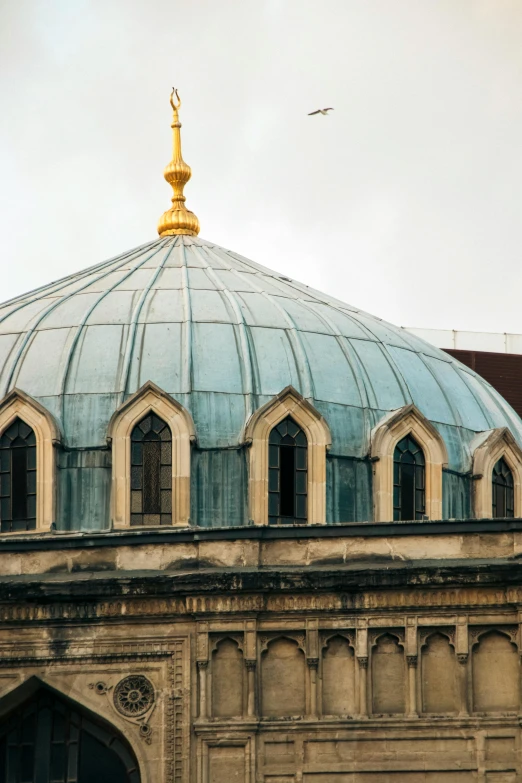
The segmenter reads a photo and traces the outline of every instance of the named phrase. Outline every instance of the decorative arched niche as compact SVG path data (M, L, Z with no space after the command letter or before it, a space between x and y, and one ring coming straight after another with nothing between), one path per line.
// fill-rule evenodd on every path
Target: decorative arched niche
M304 642L304 636L289 634L272 634L266 637L261 637L261 713L263 717L282 717L303 716L306 712L306 668Z
M149 380L112 415L108 430L108 439L112 444L112 486L111 509L114 528L126 528L130 526L131 508L131 437L135 426L151 412L155 413L170 428L172 447L171 473L172 477L172 526L188 526L190 519L190 479L191 445L195 440L195 431L193 421L189 412L175 400Z
M50 412L34 399L19 389L15 388L6 396L0 404L0 438L17 419L28 425L34 433L36 440L36 525L35 532L49 531L55 519L56 509L56 459L55 448L61 441L58 424Z
M518 711L520 703L520 662L517 642L518 626L480 628L472 632L472 678L473 712L491 712Z
M214 638L211 648L211 713L213 717L229 718L242 716L245 711L245 698L247 690L246 673L244 662L243 642L241 634L223 634Z
M393 521L393 465L395 447L404 437L411 435L423 450L425 461L425 512L428 519L442 519L442 469L447 466L448 458L446 447L442 437L432 424L414 405L410 404L385 416L372 431L370 453L373 464L373 492L374 522Z
M377 714L401 714L405 712L406 704L406 675L403 632L393 630L385 630L375 635L371 649L371 671L372 713Z
M505 460L513 476L514 514L516 518L522 517L522 452L510 431L506 427L494 429L481 434L475 438L471 445L473 452L473 472L474 480L473 494L474 514L476 518L492 518L492 513L493 468L501 458Z
M322 715L355 715L357 711L355 655L355 641L354 634L335 630L323 636L322 641L321 674Z
M454 631L436 627L429 631L424 631L421 649L421 713L450 714L457 714L459 709L459 699L457 662L454 645Z
M249 468L249 517L256 525L268 525L268 509L269 437L272 430L289 415L303 431L307 437L308 461L307 492L308 500L307 523L312 524L324 524L326 520L326 453L331 443L330 430L325 420L317 410L290 385L251 415L245 427L244 442L250 447Z

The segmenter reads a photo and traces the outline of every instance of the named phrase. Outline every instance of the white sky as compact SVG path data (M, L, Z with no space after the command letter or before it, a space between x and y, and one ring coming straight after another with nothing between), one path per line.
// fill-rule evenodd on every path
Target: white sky
M169 204L170 190L161 175L171 155L169 91L173 83L181 90L184 156L194 172L186 191L188 207L200 217L202 236L400 325L522 332L522 0L159 0L0 0L0 300L7 298L156 238L156 221ZM334 105L331 116L307 117L309 110Z

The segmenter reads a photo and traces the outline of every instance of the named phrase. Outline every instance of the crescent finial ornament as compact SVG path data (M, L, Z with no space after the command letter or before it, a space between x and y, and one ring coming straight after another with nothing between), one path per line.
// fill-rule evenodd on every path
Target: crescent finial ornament
M171 106L174 111L178 110L181 106L181 100L179 96L178 90L174 87L173 86L172 91L170 98L170 102ZM177 104L176 106L173 100L175 94L177 100Z

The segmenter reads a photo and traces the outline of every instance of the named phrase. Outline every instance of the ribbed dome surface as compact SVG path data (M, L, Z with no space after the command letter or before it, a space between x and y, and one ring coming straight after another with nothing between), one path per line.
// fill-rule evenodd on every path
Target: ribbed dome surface
M443 352L396 327L258 265L230 251L195 237L175 236L160 239L0 306L0 397L16 386L39 400L58 418L66 446L87 448L105 445L108 420L117 407L149 379L191 409L200 449L237 447L249 413L290 384L312 401L328 421L333 439L331 454L362 458L368 451L370 430L386 412L413 402L438 428L446 441L452 470L464 471L470 468L468 444L475 432L507 425L522 445L522 421L489 384Z

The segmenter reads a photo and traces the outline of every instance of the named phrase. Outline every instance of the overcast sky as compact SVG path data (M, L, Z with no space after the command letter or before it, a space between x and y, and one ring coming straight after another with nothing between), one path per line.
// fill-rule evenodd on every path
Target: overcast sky
M171 152L169 90L174 83L182 96L183 150L194 176L186 189L187 205L201 219L201 236L403 326L522 332L522 0L159 0L0 0L0 223L2 300L120 253L156 237L156 221L170 203L169 187L161 176ZM306 113L323 106L336 107L328 118Z

